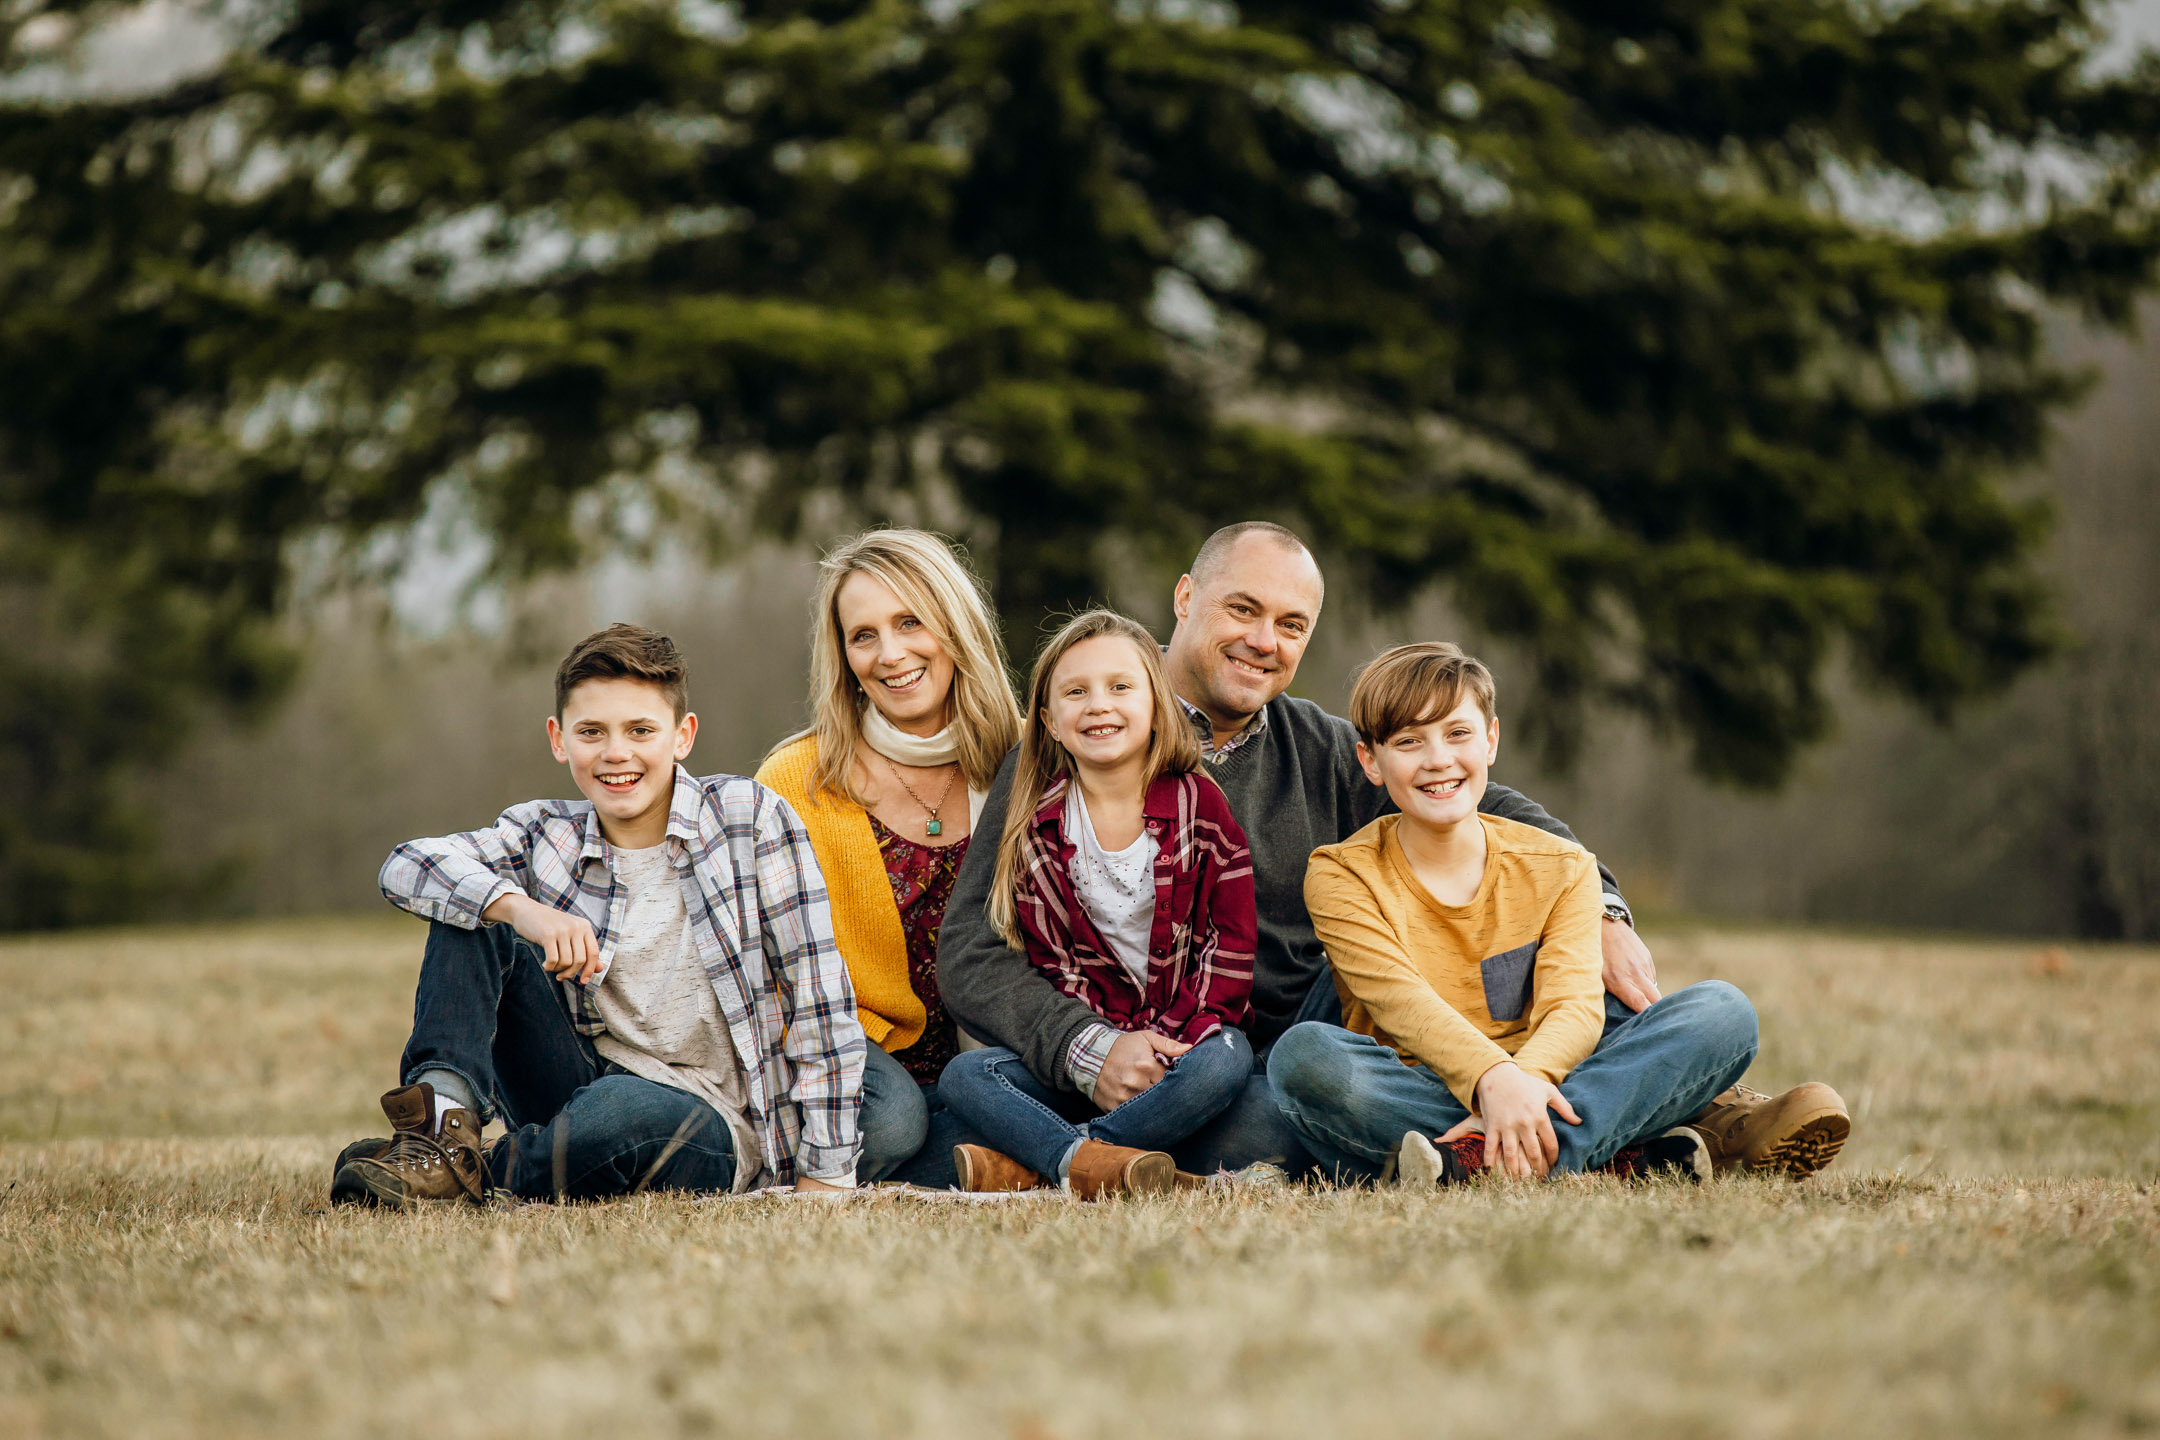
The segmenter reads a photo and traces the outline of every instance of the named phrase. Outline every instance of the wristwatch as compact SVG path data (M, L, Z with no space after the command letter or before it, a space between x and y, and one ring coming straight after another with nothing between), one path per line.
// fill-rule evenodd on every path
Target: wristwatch
M1603 913L1607 919L1620 921L1632 928L1632 915L1625 903L1614 896L1608 895L1604 898Z

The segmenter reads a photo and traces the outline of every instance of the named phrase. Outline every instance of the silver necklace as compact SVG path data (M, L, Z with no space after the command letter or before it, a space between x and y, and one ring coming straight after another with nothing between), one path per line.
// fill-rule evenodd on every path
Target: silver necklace
M942 824L939 818L939 810L949 797L952 786L959 772L959 765L954 761L945 787L937 803L933 805L926 801L911 787L888 756L878 752L894 778L911 797L928 812L929 817L925 825L926 836L937 837L942 833Z

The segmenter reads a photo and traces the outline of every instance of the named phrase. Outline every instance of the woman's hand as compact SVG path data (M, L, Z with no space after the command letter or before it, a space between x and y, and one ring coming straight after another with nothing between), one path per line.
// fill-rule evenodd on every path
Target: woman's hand
M1487 1168L1498 1168L1516 1178L1544 1177L1558 1158L1558 1142L1547 1111L1556 1112L1570 1124L1581 1124L1580 1118L1555 1085L1528 1075L1511 1061L1491 1067L1478 1082L1475 1093L1486 1134L1484 1161Z

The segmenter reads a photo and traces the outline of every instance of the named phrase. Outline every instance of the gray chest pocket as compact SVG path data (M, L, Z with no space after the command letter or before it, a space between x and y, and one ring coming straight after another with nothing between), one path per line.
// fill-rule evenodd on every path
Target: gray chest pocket
M1529 1006L1532 997L1536 955L1541 942L1533 942L1481 961L1482 982L1489 1013L1494 1021L1509 1022L1521 1019Z

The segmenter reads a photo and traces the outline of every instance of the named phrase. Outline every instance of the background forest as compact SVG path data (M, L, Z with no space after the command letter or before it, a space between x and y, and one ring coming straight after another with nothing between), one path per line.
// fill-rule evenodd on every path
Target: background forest
M1640 904L1710 917L2104 938L2160 938L2160 599L2160 342L2096 338L2063 323L2050 336L2065 358L2098 373L2094 391L2060 424L2046 463L2025 482L2054 501L2058 521L2043 562L2079 640L1989 706L1941 728L1841 677L1839 729L1775 796L1738 792L1691 776L1683 748L1633 716L1600 714L1572 774L1548 773L1526 747L1505 748L1499 775L1564 814L1612 863ZM355 607L305 627L312 664L287 710L261 730L218 729L190 749L153 787L176 849L203 845L249 859L225 905L234 913L306 912L371 906L373 867L398 839L464 824L517 797L567 792L539 734L556 646L588 626L626 617L668 626L692 657L702 765L749 770L771 741L802 722L810 551L771 548L715 568L678 553L653 566L621 561L509 596L485 591L458 610L455 562L439 557L434 582L395 597L406 621ZM1339 710L1357 664L1397 640L1441 634L1487 650L1490 642L1439 602L1380 616L1337 588L1296 689ZM1156 626L1167 625L1170 573L1130 565L1110 597ZM1504 695L1522 677L1496 649Z
M1736 917L2135 938L2160 936L2156 355L2137 334L2160 249L2160 74L2147 7L1848 3L1434 4L509 0L136 6L23 0L0 17L0 928L364 907L387 845L561 786L537 737L548 662L577 633L618 618L667 626L691 651L705 767L744 769L802 718L804 603L818 546L867 521L930 524L967 542L996 591L1021 661L1045 614L1107 598L1162 626L1179 560L1216 523L1266 514L1306 532L1329 568L1331 604L1298 689L1336 706L1357 663L1395 638L1447 633L1496 661L1508 699L1504 776L1568 817L1648 907Z

